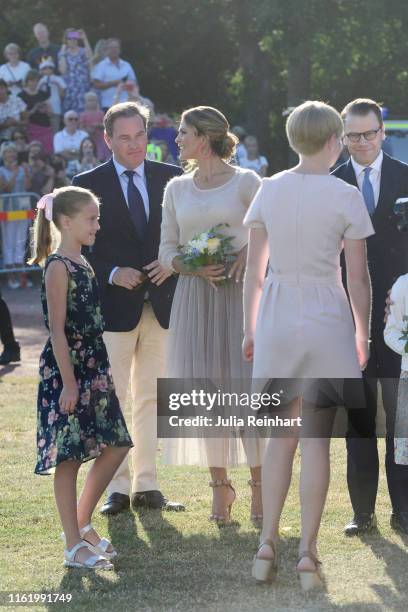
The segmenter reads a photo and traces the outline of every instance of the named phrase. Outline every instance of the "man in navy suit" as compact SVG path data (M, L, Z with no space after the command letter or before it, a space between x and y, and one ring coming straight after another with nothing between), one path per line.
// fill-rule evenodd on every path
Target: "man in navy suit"
M146 160L148 110L134 103L128 102L112 106L105 116L105 139L112 152L112 159L92 170L74 177L73 184L89 189L100 199L100 230L88 257L95 271L99 285L105 326L104 340L107 348L118 398L124 409L128 385L130 378L132 401L133 477L131 485L128 463L124 461L108 487L109 497L101 509L102 514L115 514L129 507L130 500L133 508L144 507L183 510L183 505L166 500L158 488L156 472L157 416L156 380L164 375L166 337L176 278L165 272L157 260L160 237L163 192L168 180L183 172L177 166Z
M392 505L391 526L408 535L408 466L396 465L394 459L394 431L398 382L401 358L386 346L383 339L384 323L384 306L387 293L397 277L408 272L408 236L398 231L397 218L393 211L393 205L397 198L408 195L408 165L392 158L382 151L382 145L385 135L381 109L375 101L367 99L357 99L347 105L342 113L345 129L345 141L351 158L334 171L334 175L359 188L363 196L376 233L367 239L367 254L372 286L372 311L370 357L364 376L364 381L367 409L349 412L349 429L347 437L347 477L350 496L355 516L345 528L345 534L351 536L369 531L376 526L375 505L378 486L379 466L376 432L377 389L380 382L386 418L386 454L385 463L389 493Z

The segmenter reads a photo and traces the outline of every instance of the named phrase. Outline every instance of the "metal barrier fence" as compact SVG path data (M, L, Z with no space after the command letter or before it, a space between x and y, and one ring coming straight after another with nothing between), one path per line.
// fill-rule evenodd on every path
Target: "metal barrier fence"
M1 242L0 275L15 272L32 271L41 269L37 266L29 266L25 265L28 253L27 251L29 236L29 230L36 215L35 206L40 197L37 193L31 192L18 192L14 193L0 193L0 212ZM10 265L20 263L16 261L9 263L7 269L5 266L5 249L16 249L18 245L20 252L24 252L23 263L21 267L17 266L9 267ZM24 227L20 222L20 227L10 225L22 221L27 221Z

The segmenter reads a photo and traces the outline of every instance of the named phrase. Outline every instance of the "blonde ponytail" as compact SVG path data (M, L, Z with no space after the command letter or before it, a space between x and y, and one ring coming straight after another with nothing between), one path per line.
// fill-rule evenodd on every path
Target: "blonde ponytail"
M31 257L28 261L29 266L36 264L43 266L47 258L53 250L56 243L57 236L53 225L45 216L45 209L38 209L33 227L31 231L31 238L30 243Z
M71 218L80 211L82 207L92 201L99 205L99 201L91 191L80 187L72 186L68 186L53 190L53 194L48 194L40 199L37 205L37 213L34 225L31 231L31 257L28 261L28 265L38 264L43 266L47 258L57 246L60 237L59 232L59 219L60 215L65 215ZM51 197L51 202L46 200Z

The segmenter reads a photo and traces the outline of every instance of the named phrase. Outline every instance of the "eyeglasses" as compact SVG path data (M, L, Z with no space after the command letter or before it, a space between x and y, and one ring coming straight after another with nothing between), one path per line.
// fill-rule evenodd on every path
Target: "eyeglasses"
M362 138L363 136L366 141L372 141L376 138L377 134L382 128L382 126L379 127L379 128L362 132L352 132L345 134L345 138L347 138L350 142L355 143L356 143L360 142L361 136Z
M67 120L70 121L77 121L80 119L77 117L67 117Z

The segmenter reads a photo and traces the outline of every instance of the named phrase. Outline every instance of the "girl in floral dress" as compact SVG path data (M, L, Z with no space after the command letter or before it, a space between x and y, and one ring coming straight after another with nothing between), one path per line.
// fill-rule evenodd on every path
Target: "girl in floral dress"
M99 226L99 203L90 191L77 187L63 187L40 199L35 223L33 256L30 262L45 265L41 296L45 322L50 335L40 358L40 379L38 397L37 462L34 473L45 474L55 471L54 482L55 498L64 532L66 566L94 569L109 569L113 567L109 560L117 554L108 540L100 538L91 525L92 514L104 490L132 444L113 385L106 349L102 338L103 326L94 271L81 253L81 247L93 245ZM81 463L95 458L78 502L76 488L77 474ZM59 232L59 245L54 251L56 228Z
M384 333L384 338L387 345L394 351L402 356L400 381L398 391L398 395L395 427L394 450L395 463L403 465L408 465L408 349L408 274L399 277L393 286L391 292L391 298L392 302Z

